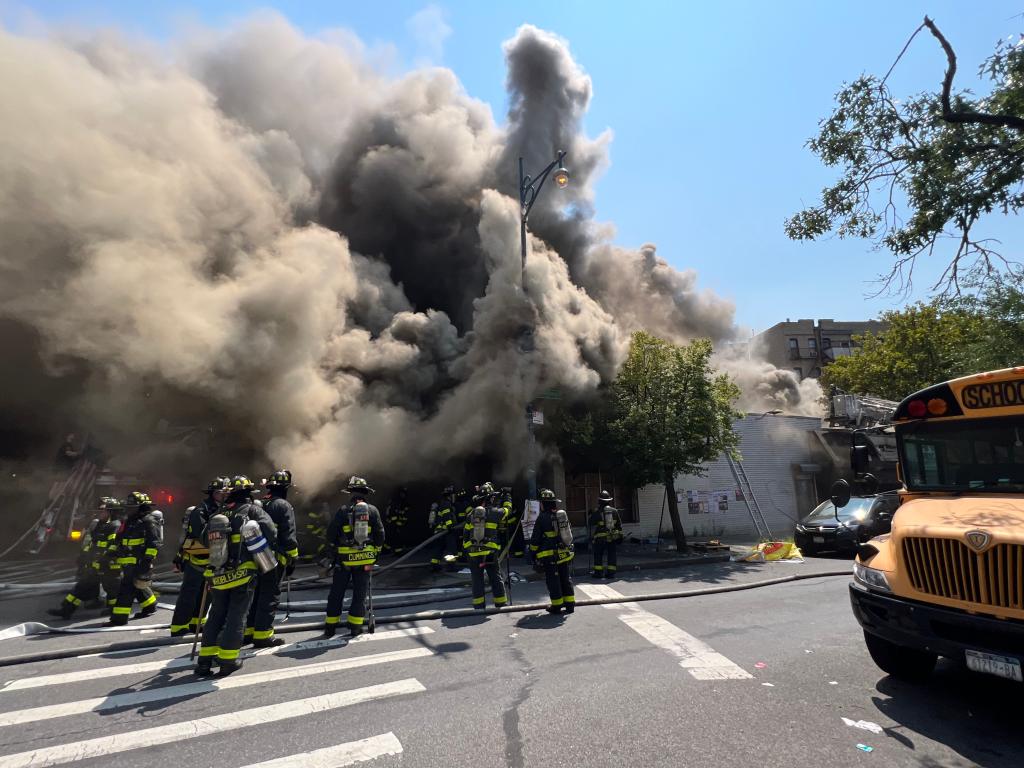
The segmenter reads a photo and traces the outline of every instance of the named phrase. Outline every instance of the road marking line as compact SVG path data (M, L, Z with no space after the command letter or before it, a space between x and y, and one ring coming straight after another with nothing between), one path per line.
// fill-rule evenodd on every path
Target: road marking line
M0 693L62 684L66 684L126 675L177 670L194 666L196 662L185 656L169 659L104 667L7 681L0 686ZM242 651L241 658L247 658L323 648L341 647L354 644L431 634L435 631L429 627L412 627L361 635L351 639L339 638L312 640L286 644L272 648ZM97 658L101 654L89 654L76 658ZM122 654L139 653L129 650L110 653Z
M7 768L41 768L115 754L121 752L164 744L327 711L338 708L405 694L424 692L425 688L418 680L410 678L393 682L233 712L228 712L209 717L124 733L104 735L98 738L8 755L0 755L0 764Z
M642 608L635 602L606 604L605 608L618 611L618 618L648 641L679 659L679 665L698 680L752 679L752 675L701 641L664 619ZM576 587L592 599L621 598L626 596L608 586L597 584L577 584Z
M427 648L415 648L305 665L222 678L208 679L151 689L13 711L0 714L0 728L92 712L101 712L208 693L218 690L231 689L367 666L382 664L433 655L433 651Z
M242 768L339 768L383 756L401 754L403 750L402 745L392 732L335 746L248 765Z

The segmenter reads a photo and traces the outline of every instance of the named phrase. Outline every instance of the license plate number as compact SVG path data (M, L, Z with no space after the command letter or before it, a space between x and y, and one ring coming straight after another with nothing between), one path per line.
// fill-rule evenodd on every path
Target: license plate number
M813 536L812 539L813 543L820 544L826 543L825 542L825 538L822 536Z
M966 650L966 662L969 669L976 672L992 675L1024 683L1020 661L1014 658L979 652L971 650Z

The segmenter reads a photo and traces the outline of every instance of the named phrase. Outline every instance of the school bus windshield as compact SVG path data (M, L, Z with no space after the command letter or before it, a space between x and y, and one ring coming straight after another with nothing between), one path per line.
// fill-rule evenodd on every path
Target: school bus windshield
M959 492L974 491L1018 493L1024 491L1024 416L973 420L927 421L909 423L896 428L905 483L909 491L948 491Z

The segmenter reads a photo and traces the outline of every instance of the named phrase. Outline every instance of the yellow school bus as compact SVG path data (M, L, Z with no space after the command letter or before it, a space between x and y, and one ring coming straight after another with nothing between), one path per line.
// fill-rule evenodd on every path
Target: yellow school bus
M939 656L965 663L971 670L1022 682L1024 659L1024 366L958 378L923 390L903 399L893 415L902 490L890 533L860 545L849 594L873 661L885 672L908 679L923 679L931 673Z

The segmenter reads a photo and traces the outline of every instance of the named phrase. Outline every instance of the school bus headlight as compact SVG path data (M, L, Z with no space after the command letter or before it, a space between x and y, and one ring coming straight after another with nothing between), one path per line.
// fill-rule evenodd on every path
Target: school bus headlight
M933 398L927 401L927 409L929 414L935 416L941 416L946 414L949 409L948 403L944 399L938 398Z
M870 589L883 592L891 592L891 588L883 572L879 570L865 566L858 562L854 563L853 573L855 581Z

